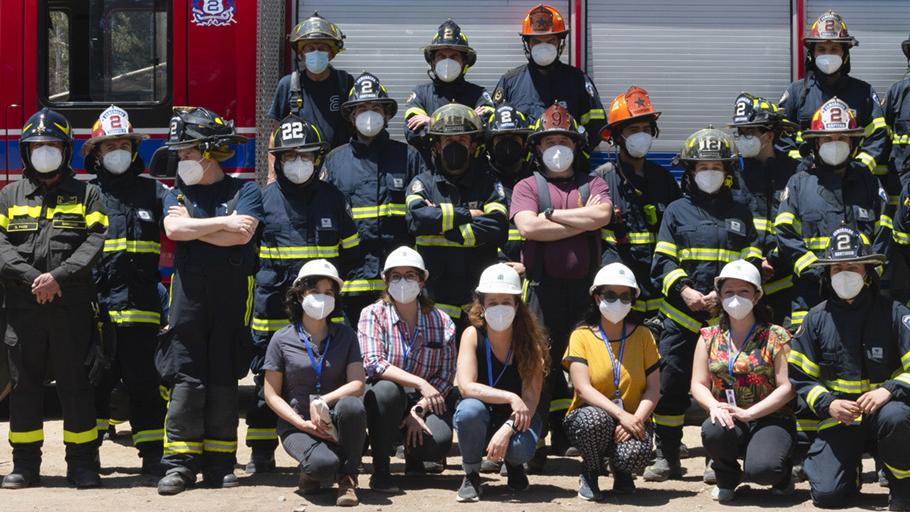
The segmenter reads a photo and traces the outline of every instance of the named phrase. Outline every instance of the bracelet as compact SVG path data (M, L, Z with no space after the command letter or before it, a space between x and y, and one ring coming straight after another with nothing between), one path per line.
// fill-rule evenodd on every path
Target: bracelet
M517 433L519 431L518 430L514 425L514 421L510 419L511 420L507 420L504 424L508 426L512 429L513 432Z

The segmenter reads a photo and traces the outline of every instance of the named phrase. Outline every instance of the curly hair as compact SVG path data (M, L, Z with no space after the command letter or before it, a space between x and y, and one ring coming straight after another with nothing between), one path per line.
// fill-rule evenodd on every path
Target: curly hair
M289 319L292 324L301 320L303 313L302 301L304 296L311 291L316 291L318 282L324 279L329 279L328 277L318 276L312 276L301 280L297 284L290 287L287 291L285 300L286 310ZM335 308L327 318L331 318L337 316L341 313L341 305L340 288L336 282L332 281L332 288L335 293Z
M512 325L512 342L516 366L522 379L529 379L538 374L547 375L550 367L549 338L546 330L532 313L528 307L520 298L516 298L516 315ZM486 324L483 314L483 294L476 294L475 299L471 305L468 314L470 323L479 330L486 329Z

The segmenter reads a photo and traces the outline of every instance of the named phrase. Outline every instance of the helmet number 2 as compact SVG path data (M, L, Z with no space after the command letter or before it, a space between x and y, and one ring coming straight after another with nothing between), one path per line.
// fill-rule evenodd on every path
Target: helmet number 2
M502 123L511 123L512 121L511 116L512 118L511 112L507 110L503 110L500 114L500 119Z
M839 235L838 235L835 241L837 251L849 251L852 247L850 234L844 233Z
M740 117L745 116L746 112L746 109L748 105L746 102L740 102L736 104L736 108L735 115L736 117Z
M294 139L298 139L303 137L303 124L298 121L293 122L282 125L282 133L281 138L284 140Z

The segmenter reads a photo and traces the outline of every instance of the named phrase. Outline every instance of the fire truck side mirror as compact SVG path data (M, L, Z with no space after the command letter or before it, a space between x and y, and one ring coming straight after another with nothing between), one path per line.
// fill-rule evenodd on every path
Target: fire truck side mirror
M177 153L169 150L166 146L162 146L155 151L148 166L149 174L154 177L163 178L172 178L176 176L177 160Z

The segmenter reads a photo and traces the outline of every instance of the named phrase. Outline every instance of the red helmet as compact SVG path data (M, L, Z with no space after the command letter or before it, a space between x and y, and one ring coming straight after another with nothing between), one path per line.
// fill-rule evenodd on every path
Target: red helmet
M809 130L804 131L802 135L804 139L821 137L834 134L841 134L853 137L863 137L864 129L858 127L854 113L846 103L835 96L819 108L812 117Z
M547 35L555 35L564 38L569 32L566 23L564 19L557 9L548 5L543 4L539 4L528 12L522 23L522 29L520 33L522 37L540 36Z
M579 145L584 144L585 140L584 129L578 125L573 117L566 108L558 104L553 104L545 110L541 116L532 127L533 132L528 137L528 144L534 146L546 135L563 135L567 136Z
M859 45L857 40L849 34L847 27L841 16L836 12L832 10L828 10L816 19L810 28L808 35L804 36L803 41L804 46L811 49L811 45L816 43L828 41L846 44L848 48Z

